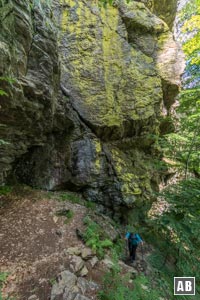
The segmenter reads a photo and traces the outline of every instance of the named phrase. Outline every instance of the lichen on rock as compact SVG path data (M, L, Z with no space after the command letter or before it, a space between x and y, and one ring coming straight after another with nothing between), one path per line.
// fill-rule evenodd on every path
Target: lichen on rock
M88 200L98 203L101 211L105 209L118 217L138 204L150 201L153 187L160 181L151 167L155 154L155 139L151 136L158 136L162 109L169 110L179 89L180 65L181 59L180 52L166 23L153 13L156 9L156 1L152 2L153 6L149 7L149 1L132 1L128 4L124 1L116 1L115 6L99 7L96 1L70 0L53 0L51 6L44 5L41 9L23 0L17 2L13 0L1 7L2 31L0 35L0 52L3 59L0 68L0 76L7 76L15 78L14 83L2 82L9 97L3 96L1 102L1 139L6 142L1 146L1 183L16 180L30 185L48 189L68 189L81 191Z

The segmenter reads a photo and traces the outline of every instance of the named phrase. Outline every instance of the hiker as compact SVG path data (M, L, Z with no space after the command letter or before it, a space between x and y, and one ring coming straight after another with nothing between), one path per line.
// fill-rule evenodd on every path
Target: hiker
M128 247L131 260L131 262L132 264L135 260L136 256L136 251L137 247L141 242L143 245L143 241L139 235L140 234L129 232L127 232L125 238L127 242L127 245Z

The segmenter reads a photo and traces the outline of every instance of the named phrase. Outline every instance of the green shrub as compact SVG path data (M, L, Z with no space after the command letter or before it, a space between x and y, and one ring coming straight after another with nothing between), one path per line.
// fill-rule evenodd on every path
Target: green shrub
M101 247L104 248L111 248L113 245L112 241L108 239L106 239L100 242L101 243Z
M154 244L156 249L148 259L148 261L151 265L159 274L156 279L158 286L161 279L169 287L164 289L168 294L168 298L173 297L173 299L185 299L188 297L180 296L176 297L172 295L173 287L173 282L172 278L175 276L189 276L196 277L196 296L193 296L193 299L199 299L200 289L199 290L200 274L200 264L198 259L200 252L200 240L199 233L200 227L199 223L200 201L200 179L191 178L190 180L181 181L175 185L168 186L162 193L161 195L168 203L169 209L153 218L149 217L147 221L148 227L151 231L149 242ZM146 235L146 239L148 242L148 238ZM154 238L152 241L152 234Z
M1 186L0 189L0 195L6 195L10 193L12 191L12 187L8 186Z
M84 224L87 225L86 229L84 233L83 237L87 246L88 246L94 250L100 258L103 258L105 254L105 249L112 248L113 246L113 244L111 240L109 240L105 233L102 231L100 226L95 222L88 217L87 216L84 220Z
M74 212L72 210L68 209L63 209L56 212L56 214L57 216L66 217L67 219L66 218L65 223L68 223L69 220L73 218L74 214Z
M128 274L122 276L119 266L116 264L112 270L105 274L103 281L103 289L99 292L98 296L99 300L158 300L161 295L160 291L154 287L152 289L150 282L146 276L142 275L138 276L131 284L130 281L130 275Z
M75 213L71 210L70 210L66 213L66 217L69 219L73 218L74 214Z

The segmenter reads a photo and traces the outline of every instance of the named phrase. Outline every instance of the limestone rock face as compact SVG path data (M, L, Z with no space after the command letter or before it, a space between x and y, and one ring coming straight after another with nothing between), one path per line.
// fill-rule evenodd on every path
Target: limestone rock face
M128 208L142 205L151 199L152 186L155 189L159 182L159 177L153 166L153 159L160 154L154 138L159 132L159 121L163 107L168 111L179 89L181 68L179 68L179 50L166 23L148 9L149 3L142 1L133 1L128 4L123 1L116 1L116 7L99 8L95 1L71 0L60 1L54 0L50 6L27 5L27 1L22 0L12 1L2 6L1 13L2 26L0 50L2 63L0 67L0 76L11 77L16 81L0 80L3 89L9 95L1 98L1 161L1 182L14 179L31 185L48 189L66 188L83 192L84 196L91 201L98 202L100 207L114 212L116 217L120 217ZM157 2L153 0L155 9Z
M156 118L155 105L161 102L162 98L162 90L161 81L152 58L137 50L129 44L125 25L120 15L120 10L109 6L107 9L100 10L92 6L89 0L87 5L82 1L70 2L70 7L63 8L61 12L61 44L60 49L63 69L61 77L62 85L68 90L73 102L73 106L84 120L93 130L97 136L106 141L111 139L115 140L127 136L131 136L136 135L133 129L135 122L139 120L139 126L148 126L150 118ZM133 8L129 8L128 12L141 14L136 4ZM146 15L137 16L140 21L146 23L145 19ZM147 26L154 26L153 21L151 25L147 24Z
M43 12L37 7L33 7L24 0L18 1L9 1L9 3L0 3L0 16L1 20L0 47L1 57L0 76L8 78L8 80L0 80L1 88L6 92L8 96L1 96L0 103L0 135L1 141L0 146L1 155L0 159L1 181L6 177L13 164L17 164L19 159L24 153L25 155L19 163L19 172L24 180L33 185L36 185L32 172L33 165L29 158L32 155L36 154L39 165L35 171L37 176L41 169L45 169L44 162L47 158L46 151L53 152L56 138L57 135L62 136L63 132L66 134L73 125L66 114L66 108L61 102L59 94L59 85L60 77L58 53L57 39L57 35L48 11ZM41 183L45 188L50 184L46 181L45 177L39 176ZM43 160L39 159L40 148L45 145L45 151L41 149ZM25 164L30 164L25 168L21 167L23 159ZM13 79L13 83L9 83L9 78ZM44 172L48 174L49 170ZM48 26L44 25L48 22ZM20 171L24 169L24 173Z

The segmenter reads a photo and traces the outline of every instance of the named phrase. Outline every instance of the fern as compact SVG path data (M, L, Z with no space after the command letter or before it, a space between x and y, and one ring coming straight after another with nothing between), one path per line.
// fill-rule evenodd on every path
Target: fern
M111 248L113 245L112 241L108 239L105 233L103 233L100 227L97 223L93 221L88 217L87 216L84 220L84 224L88 225L84 233L84 238L86 245L92 248L97 254L100 258L103 258L105 254L105 249L107 248Z
M9 96L8 93L1 89L0 90L0 96L4 96L8 97Z
M100 242L100 246L103 248L111 248L113 245L112 241L108 239L106 239Z
M6 77L0 76L0 80L3 81L9 82L11 84L16 82L16 79L10 77Z

